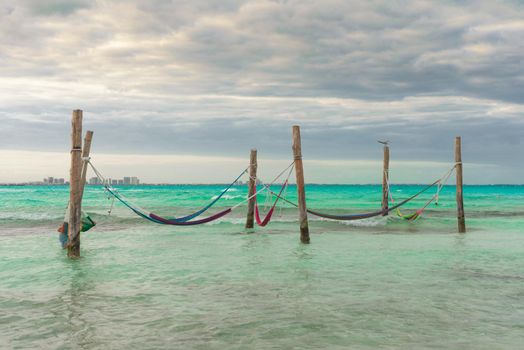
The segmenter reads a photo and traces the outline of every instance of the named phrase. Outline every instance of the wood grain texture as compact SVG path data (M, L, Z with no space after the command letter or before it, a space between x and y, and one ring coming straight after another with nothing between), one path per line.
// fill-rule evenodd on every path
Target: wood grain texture
M461 151L461 137L456 137L455 142L455 151L456 173L456 193L457 209L458 229L459 233L466 233L465 215L463 201L463 169Z
M388 180L389 174L389 163L390 155L389 148L388 146L384 146L383 159L383 172L382 195L382 210L386 212L382 215L384 216L388 216L387 208L388 210L389 196Z
M78 258L80 255L80 237L79 235L81 227L81 191L82 187L81 183L82 165L81 153L82 151L82 122L83 114L81 110L74 110L72 117L72 132L71 136L72 142L70 176L70 210L68 232L68 243L67 247L68 251L68 256L72 258Z
M308 223L306 201L305 186L303 164L302 160L301 143L300 127L296 125L292 127L293 142L292 147L295 164L295 168L297 191L299 213L300 233L300 239L302 243L310 244L309 228Z
M250 155L250 163L249 172L250 178L248 182L248 199L249 197L246 222L245 229L252 229L254 226L254 218L255 202L255 198L249 198L255 194L256 190L257 166L257 150L252 148Z

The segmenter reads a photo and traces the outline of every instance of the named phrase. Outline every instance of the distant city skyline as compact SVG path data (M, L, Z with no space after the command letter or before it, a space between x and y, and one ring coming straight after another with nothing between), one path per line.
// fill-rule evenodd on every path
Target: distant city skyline
M104 184L111 185L139 185L141 180L137 177L133 176L126 176L121 179L117 179L107 178L102 181L100 178L96 177L91 177L88 182L89 185L100 185Z

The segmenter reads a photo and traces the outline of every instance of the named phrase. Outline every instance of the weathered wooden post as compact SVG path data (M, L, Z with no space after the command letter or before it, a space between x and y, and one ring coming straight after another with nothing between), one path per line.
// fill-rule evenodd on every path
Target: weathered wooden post
M88 166L88 162L89 158L92 139L93 135L93 131L87 131L84 140L82 152L82 162L83 160L81 178L80 201L82 200L86 181Z
M81 155L82 149L82 110L74 110L72 117L72 142L71 157L70 180L70 198L69 207L70 205L68 232L68 257L77 258L80 256L80 237L79 235L81 227L81 192L82 186L81 182L82 168L82 159Z
M301 145L300 128L297 124L292 127L293 142L292 147L294 156L296 180L298 203L299 213L300 231L301 235L300 238L302 243L310 243L309 229L308 224L306 203L304 173L302 160Z
M465 216L463 202L463 172L461 152L461 137L459 136L455 138L455 151L456 189L457 213L458 225L458 229L459 233L466 233Z
M383 216L387 216L388 214L387 209L388 211L389 195L389 185L388 187L389 181L389 147L386 143L384 146L383 155L383 172L382 195L382 210L384 211Z
M255 198L251 198L256 192L257 167L257 150L252 148L250 155L249 177L250 176L248 183L248 198L250 198L248 202L248 209L247 213L246 226L245 224L246 229L253 229L254 225Z

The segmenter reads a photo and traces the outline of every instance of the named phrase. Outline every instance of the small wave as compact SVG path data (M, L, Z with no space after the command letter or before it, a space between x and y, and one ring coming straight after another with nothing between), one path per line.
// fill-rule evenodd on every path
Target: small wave
M361 227L372 227L383 226L387 224L387 219L379 218L380 219L373 218L369 218L371 219L366 219L350 221L341 221L341 223L348 226Z
M19 188L1 188L0 186L0 193L33 193L37 191L35 189Z
M245 218L222 218L221 220L217 220L209 223L206 225L215 225L222 224L226 223L236 225L241 225L245 224Z
M25 220L32 221L53 220L60 220L64 218L63 214L44 213L14 212L4 212L0 214L0 219L11 220Z
M227 200L240 198L244 198L244 196L242 195L226 195L228 194L224 195L220 198ZM211 197L212 201L213 200L219 197L218 196L218 195Z

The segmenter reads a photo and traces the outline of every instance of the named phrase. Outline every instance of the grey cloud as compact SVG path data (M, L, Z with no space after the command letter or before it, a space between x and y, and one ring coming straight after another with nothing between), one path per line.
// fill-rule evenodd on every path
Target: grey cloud
M89 7L94 1L84 0L19 0L15 1L7 1L13 9L18 9L27 10L38 16L61 15L69 15L80 9Z
M12 71L23 69L34 75L70 76L78 73L89 80L104 79L105 83L118 89L135 88L183 93L207 93L290 96L333 96L380 100L396 99L419 94L452 94L524 102L517 91L522 87L524 74L522 66L524 44L518 38L524 36L524 25L518 14L523 8L519 4L501 3L495 6L488 3L459 5L447 3L410 2L397 8L387 3L334 1L305 3L301 1L274 2L269 1L195 2L118 2L102 2L83 13L81 26L76 26L76 19L64 19L64 24L36 23L33 28L24 24L15 36L32 36L39 44L31 62L36 67L30 67L20 55L12 55L19 62L11 67ZM79 63L71 60L76 57L83 57ZM167 84L165 76L173 78Z
M256 146L275 157L285 158L289 149L289 128L294 123L301 123L306 138L304 148L308 156L361 159L377 157L375 139L385 137L393 140L395 158L448 160L453 136L462 133L470 160L502 164L521 157L524 111L524 35L523 4L518 2L446 2L412 1L390 2L330 0L322 1L126 1L0 1L0 119L0 149L62 149L67 145L70 110L82 107L86 112L86 126L96 130L96 149L106 152L223 154L243 155L246 149Z

